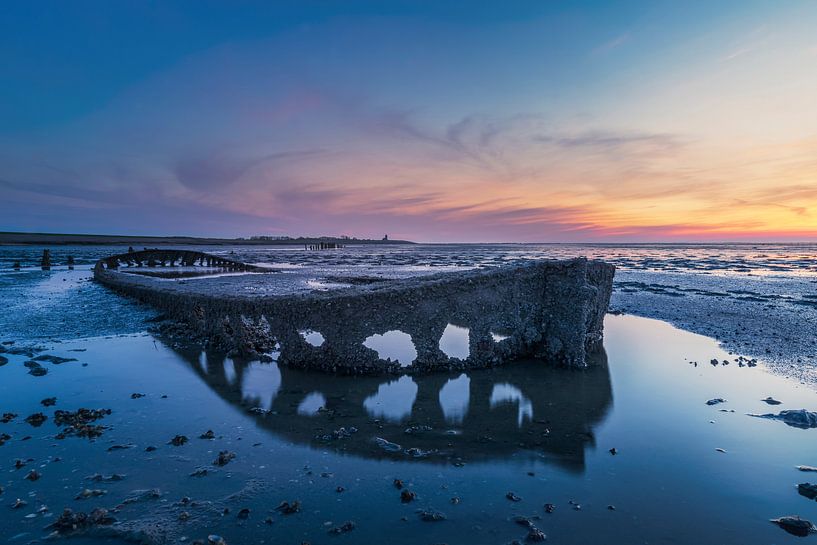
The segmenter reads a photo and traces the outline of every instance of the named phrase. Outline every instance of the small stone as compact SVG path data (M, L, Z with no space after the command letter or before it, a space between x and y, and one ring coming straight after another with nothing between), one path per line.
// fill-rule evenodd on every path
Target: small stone
M275 510L280 512L285 515L289 515L292 514L297 513L301 510L301 505L300 501L296 500L291 503L283 500Z
M47 416L41 413L36 413L26 417L25 421L29 424L34 427L39 427L47 420Z
M249 518L250 514L250 509L246 508L242 508L239 512L237 516L237 518L238 518L242 520L246 520Z
M55 397L51 397L49 398L42 399L40 403L44 406L47 407L53 406L57 403L57 398Z
M82 500L90 498L103 496L107 493L105 490L97 489L88 489L86 488L77 495L75 499L78 500Z
M534 526L531 526L525 539L526 541L531 542L541 542L546 540L546 535L540 530Z
M420 514L420 519L425 522L436 522L446 520L446 516L442 513L437 511L426 510L422 510L418 513Z
M726 400L722 398L714 398L707 401L706 400L706 405L710 406L715 405L726 402Z
M130 399L138 399L146 396L146 394L142 393L132 393L130 397L132 398Z
M226 450L220 452L216 459L213 463L217 466L222 467L226 465L236 457L235 453Z
M188 442L188 438L186 436L182 435L177 435L168 443L174 446L181 446L187 443Z
M506 493L506 498L511 501L514 502L519 502L523 499L521 497L517 496L514 492L510 491Z
M400 494L400 498L402 503L409 503L416 499L416 493L407 489L403 489Z
M394 479L393 483L396 488L398 489L402 489L404 485L403 481L399 479Z
M805 537L810 534L817 533L817 527L808 520L802 519L798 516L784 516L770 521L774 523L790 534L800 537Z
M798 493L806 498L813 499L817 498L817 484L805 483L799 483L798 486Z
M328 531L331 534L335 534L335 535L349 532L355 529L355 523L352 521L347 521L339 526L332 528Z
M546 513L553 513L555 510L555 505L551 503L547 503L544 505L544 509Z
M616 455L618 451L617 450L614 446L613 448L609 449L609 453L612 455Z
M209 430L199 436L200 439L204 439L209 440L215 439L215 435L213 431Z

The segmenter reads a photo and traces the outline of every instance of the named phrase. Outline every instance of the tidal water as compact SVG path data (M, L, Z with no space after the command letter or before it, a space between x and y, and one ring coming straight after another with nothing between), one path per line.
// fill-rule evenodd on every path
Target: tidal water
M768 521L772 518L794 514L817 522L817 502L798 494L797 483L817 481L817 473L799 471L796 466L817 466L817 431L746 415L792 409L817 409L815 389L746 364L708 338L680 330L663 322L632 316L607 316L604 349L587 371L554 368L541 361L523 361L500 368L462 373L396 377L337 377L288 369L274 362L240 361L146 333L153 311L114 295L89 280L89 263L112 249L73 249L79 268L39 271L29 259L22 272L10 272L5 264L16 249L4 247L0 294L4 309L0 330L6 364L0 363L0 414L17 414L0 425L0 485L0 543L27 543L44 538L65 507L80 513L106 507L118 523L72 538L72 543L183 543L218 535L230 544L290 543L503 544L525 540L529 530L516 519L522 517L546 534L549 543L697 543L703 544L792 543L799 540ZM69 434L55 420L56 410L111 409L94 423L102 434L94 440ZM34 377L25 363L45 354L72 360L60 363L38 360L46 375ZM48 418L37 427L24 420L37 412ZM283 501L298 505L295 513L276 510ZM415 494L409 502L400 501L402 489ZM169 443L178 435L189 439L178 447ZM436 266L415 256L413 266ZM774 407L761 400L770 396L782 402ZM330 259L352 260L339 252ZM213 439L199 438L211 430Z

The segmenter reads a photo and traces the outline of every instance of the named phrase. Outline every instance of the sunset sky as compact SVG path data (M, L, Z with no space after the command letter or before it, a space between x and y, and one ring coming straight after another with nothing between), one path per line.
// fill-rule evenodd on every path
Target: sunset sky
M0 18L0 230L116 234L230 236L269 235L343 235L403 238L421 241L606 241L817 240L817 1L443 2L133 2L107 1L2 2Z

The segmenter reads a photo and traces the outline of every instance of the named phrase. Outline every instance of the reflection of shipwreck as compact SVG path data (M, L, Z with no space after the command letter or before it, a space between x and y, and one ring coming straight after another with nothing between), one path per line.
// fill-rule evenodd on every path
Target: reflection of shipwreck
M542 365L536 361L524 361L494 369L406 376L398 380L373 377L334 377L256 361L250 362L190 346L175 348L196 375L202 378L220 397L254 415L257 425L294 443L368 458L440 463L478 462L515 455L519 460L538 459L575 471L584 470L585 450L595 445L593 428L603 421L612 404L612 389L604 350L593 354L594 365L582 371Z
M609 304L614 268L610 264L582 259L562 261L537 260L524 265L396 278L381 278L338 273L321 279L333 288L322 291L300 289L286 274L206 276L188 282L179 278L216 272L243 273L270 271L196 251L151 250L101 259L95 267L95 278L108 287L143 300L190 327L193 333L206 339L212 345L243 355L280 351L279 362L294 367L319 369L342 373L403 372L489 367L522 357L542 357L572 366L585 367L588 353L600 348L604 315ZM374 337L399 332L410 337L413 360L400 362L383 357L366 342ZM451 324L465 332L466 353L453 356L442 351L440 339ZM268 287L289 282L293 289L269 294Z

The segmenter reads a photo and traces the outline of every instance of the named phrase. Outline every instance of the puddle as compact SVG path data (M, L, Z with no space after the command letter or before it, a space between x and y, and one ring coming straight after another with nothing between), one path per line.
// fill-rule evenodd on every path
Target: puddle
M0 368L0 411L20 414L0 429L11 437L0 448L3 459L0 536L21 536L20 543L42 538L54 516L39 511L46 504L50 513L117 505L138 489L161 488L162 499L128 504L115 515L121 522L160 521L169 541L204 539L218 533L229 543L284 542L375 542L387 534L393 544L438 543L460 544L524 542L526 530L512 520L517 516L534 517L553 543L714 543L732 545L751 543L794 543L795 539L767 521L790 513L817 520L816 504L797 494L796 484L810 480L796 465L817 465L817 432L745 415L790 409L817 409L817 392L756 368L741 367L711 339L674 329L665 323L628 316L608 316L605 327L606 356L586 371L556 368L539 361L520 362L499 368L401 377L333 376L280 367L275 363L247 362L191 347L171 347L144 334L46 344L46 354L79 359L57 365L46 362L47 376L29 376L23 355L5 354L10 362ZM94 441L72 437L58 440L53 410L75 410L80 407L110 408L102 436ZM336 526L348 520L356 522L352 534L328 539L326 521ZM290 516L267 512L283 501L301 501L301 511ZM414 502L403 504L392 480L401 478L418 497ZM96 473L128 475L122 482L89 483L85 478ZM417 508L444 512L446 521L432 523L421 521ZM80 501L73 499L84 488L105 488L101 498ZM23 418L42 411L49 420L34 429ZM237 455L223 468L212 464L221 450ZM35 483L22 478L34 467L43 476ZM167 444L177 434L191 438L181 447ZM16 511L7 507L17 497L29 503ZM22 470L13 469L13 460L32 458ZM57 406L45 408L39 400L56 396ZM783 403L771 408L762 400L771 396ZM187 495L203 507L178 504ZM727 401L711 407L705 401L717 396ZM214 430L215 440L198 439L207 430ZM198 468L208 468L207 476L190 477ZM251 510L247 520L236 517L243 507ZM557 506L551 515L542 510L545 502ZM178 521L183 510L193 515L187 523ZM712 358L731 365L709 365ZM522 501L507 500L509 490Z

